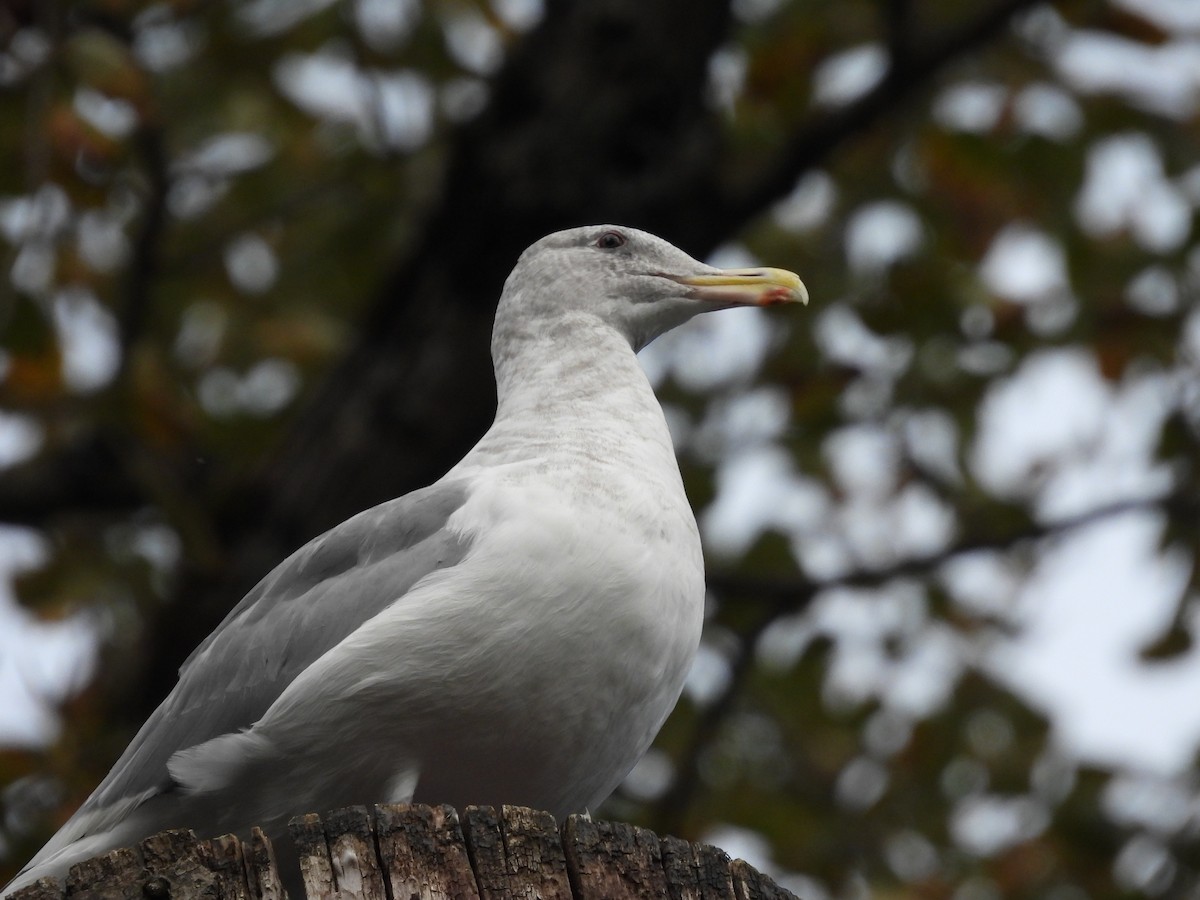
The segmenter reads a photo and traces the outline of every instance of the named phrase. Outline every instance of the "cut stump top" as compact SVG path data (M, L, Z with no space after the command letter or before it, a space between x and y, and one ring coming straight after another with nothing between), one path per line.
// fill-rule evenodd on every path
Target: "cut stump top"
M401 804L346 808L323 815L300 815L290 823L307 900L719 900L795 900L794 896L742 860L732 860L718 848L658 835L644 828L571 816L560 829L551 814L519 807L468 807L461 817L452 807ZM232 835L201 841L190 831L172 830L143 840L136 849L120 849L73 866L64 885L52 878L42 879L8 896L14 900L289 900L278 867L270 840L255 828L247 842Z

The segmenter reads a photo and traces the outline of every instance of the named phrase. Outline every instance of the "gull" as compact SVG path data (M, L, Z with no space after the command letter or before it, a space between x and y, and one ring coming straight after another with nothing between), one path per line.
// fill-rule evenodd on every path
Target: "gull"
M70 865L172 827L192 828L201 838L248 831L257 824L279 845L294 814L360 804L400 802L528 806L561 817L598 806L641 758L677 701L700 640L705 588L701 542L660 406L635 356L642 346L701 312L808 301L798 276L773 268L719 269L697 261L662 239L630 227L599 225L556 232L524 251L502 289L491 339L498 400L495 421L475 447L438 482L360 513L296 550L261 581L182 665L178 683L85 803L4 891L48 875L63 876Z

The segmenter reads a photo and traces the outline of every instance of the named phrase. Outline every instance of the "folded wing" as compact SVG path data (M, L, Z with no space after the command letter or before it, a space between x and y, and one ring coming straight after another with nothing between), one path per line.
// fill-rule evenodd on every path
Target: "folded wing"
M464 483L443 481L367 510L304 545L268 574L233 610L182 666L177 686L144 725L99 787L17 878L20 882L43 873L33 872L76 842L88 845L87 837L109 833L147 801L177 789L168 772L168 762L175 753L252 726L300 673L357 628L401 598L427 574L459 563L468 551L468 539L448 528L448 520L468 497Z

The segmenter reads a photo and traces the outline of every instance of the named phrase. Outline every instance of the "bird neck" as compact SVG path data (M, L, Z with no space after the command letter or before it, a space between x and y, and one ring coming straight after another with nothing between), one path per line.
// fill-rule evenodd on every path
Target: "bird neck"
M583 315L562 317L552 325L526 329L497 327L493 342L498 398L497 418L476 452L492 455L507 446L523 456L582 455L590 459L607 458L618 465L661 465L676 469L673 446L660 407L625 335L598 319Z

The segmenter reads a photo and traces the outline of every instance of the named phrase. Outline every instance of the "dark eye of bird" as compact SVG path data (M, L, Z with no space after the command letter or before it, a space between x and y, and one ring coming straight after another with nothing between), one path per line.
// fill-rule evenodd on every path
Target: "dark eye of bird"
M602 234L596 241L596 246L602 249L615 249L624 245L626 241L625 237L620 233L613 231L609 231Z

